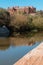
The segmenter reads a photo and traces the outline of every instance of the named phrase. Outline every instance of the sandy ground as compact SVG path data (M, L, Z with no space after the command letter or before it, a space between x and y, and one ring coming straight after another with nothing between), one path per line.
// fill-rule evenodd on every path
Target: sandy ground
M28 53L23 57L14 64L12 65L43 65L43 42L41 43L39 43L41 44L34 49Z

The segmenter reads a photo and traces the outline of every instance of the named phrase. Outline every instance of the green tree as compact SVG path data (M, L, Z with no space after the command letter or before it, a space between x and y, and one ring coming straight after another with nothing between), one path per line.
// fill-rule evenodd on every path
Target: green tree
M5 25L9 25L10 21L10 15L8 11L2 8L0 8L0 26Z

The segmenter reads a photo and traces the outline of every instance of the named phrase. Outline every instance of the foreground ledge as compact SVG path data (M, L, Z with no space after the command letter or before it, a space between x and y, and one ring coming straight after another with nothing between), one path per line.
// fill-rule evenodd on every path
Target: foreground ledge
M34 49L28 53L18 61L14 64L12 65L43 65L43 42L41 43L39 43L41 44Z

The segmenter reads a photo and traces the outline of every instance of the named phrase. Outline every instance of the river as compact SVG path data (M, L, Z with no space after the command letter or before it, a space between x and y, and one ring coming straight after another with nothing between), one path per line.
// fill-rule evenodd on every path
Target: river
M38 33L34 35L29 37L8 37L10 38L6 37L8 38L4 37L0 37L0 65L12 65L18 60L31 50L40 44L41 41L43 41L43 33Z

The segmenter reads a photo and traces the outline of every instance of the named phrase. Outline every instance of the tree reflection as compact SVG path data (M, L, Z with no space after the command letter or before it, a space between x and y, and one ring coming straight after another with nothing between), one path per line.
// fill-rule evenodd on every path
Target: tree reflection
M0 46L0 50L7 50L9 48L9 44L8 46Z
M4 50L8 49L10 45L10 41L9 38L0 38L0 50Z

